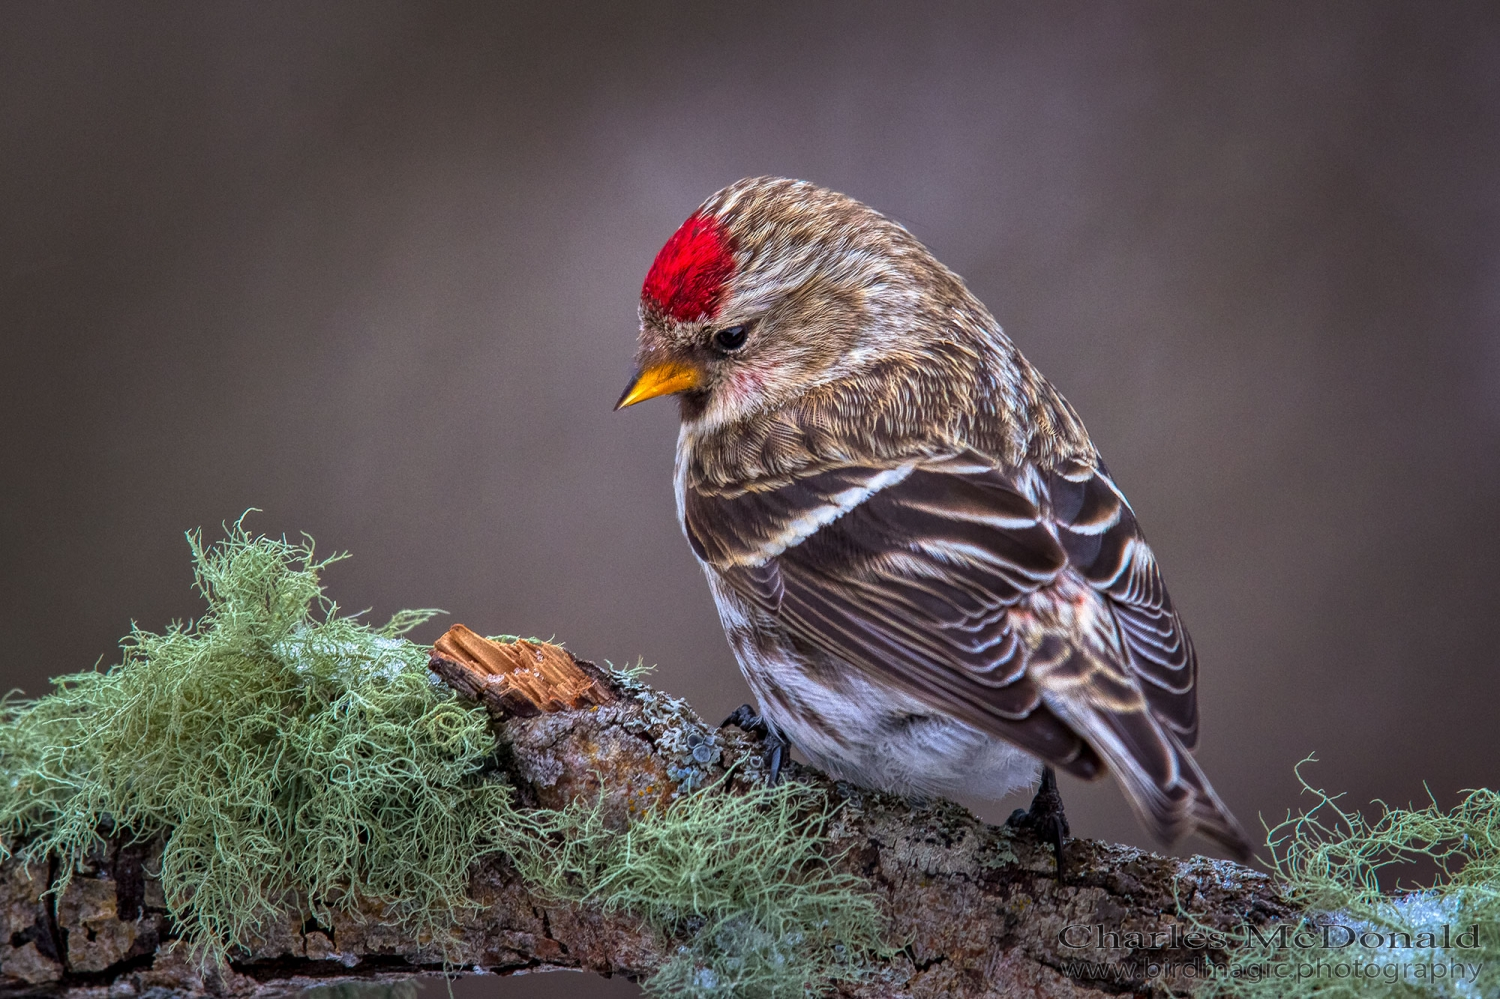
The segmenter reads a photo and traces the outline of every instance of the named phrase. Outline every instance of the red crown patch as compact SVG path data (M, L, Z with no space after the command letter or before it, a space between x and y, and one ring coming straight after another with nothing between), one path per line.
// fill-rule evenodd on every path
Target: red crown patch
M678 321L688 322L714 317L736 265L726 228L715 216L693 213L669 239L659 251L643 285L642 296L650 305Z

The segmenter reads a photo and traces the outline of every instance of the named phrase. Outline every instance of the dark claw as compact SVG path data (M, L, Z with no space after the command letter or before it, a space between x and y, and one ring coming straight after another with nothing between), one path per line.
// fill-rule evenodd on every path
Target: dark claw
M1044 766L1040 783L1029 810L1016 809L1007 820L1007 824L1033 830L1041 841L1052 845L1055 855L1057 878L1060 885L1065 882L1064 840L1070 836L1070 830L1064 811L1056 781L1055 772L1051 766Z
M731 713L721 724L721 728L729 725L733 725L740 728L748 733L756 734L764 738L769 735L769 729L762 717L748 704L742 704Z
M768 782L769 786L775 786L779 779L784 758L790 747L788 742L769 726L762 715L758 714L749 704L742 704L724 720L720 727L734 725L746 732L759 736L765 744L767 765L769 773Z

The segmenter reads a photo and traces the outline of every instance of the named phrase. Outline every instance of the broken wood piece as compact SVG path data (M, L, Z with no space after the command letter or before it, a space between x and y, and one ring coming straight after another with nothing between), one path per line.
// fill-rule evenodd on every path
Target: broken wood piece
M458 692L483 702L493 713L529 717L544 712L552 712L608 703L614 698L605 685L578 664L568 650L551 643L526 641L500 642L484 638L462 624L455 624L435 642L428 667Z

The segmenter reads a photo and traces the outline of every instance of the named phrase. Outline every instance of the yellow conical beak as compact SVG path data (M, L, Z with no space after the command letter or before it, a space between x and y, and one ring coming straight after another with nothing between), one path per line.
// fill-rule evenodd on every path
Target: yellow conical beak
M698 369L675 361L666 361L646 366L632 379L614 408L618 410L658 396L685 391L699 387L702 383L702 374Z

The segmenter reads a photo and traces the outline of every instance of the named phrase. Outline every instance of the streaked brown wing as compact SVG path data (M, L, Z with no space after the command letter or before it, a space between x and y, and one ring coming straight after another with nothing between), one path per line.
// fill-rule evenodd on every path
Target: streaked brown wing
M1040 503L1027 498L1007 473L978 455L892 468L845 467L812 475L769 488L714 494L688 489L684 509L689 538L698 554L765 609L803 621L808 639L863 664L860 648L903 676L936 671L929 694L979 698L997 717L1020 718L1035 708L1035 685L1018 684L1027 665L1007 612L1023 596L1051 583L1070 564L1106 599L1125 653L1119 677L1099 677L1127 701L1143 694L1154 714L1190 747L1196 738L1196 660L1190 640L1169 600L1156 561L1128 505L1103 469L1077 466L1049 473L1040 480ZM1053 671L1061 683L1068 671L1058 664Z
M1071 565L1105 596L1117 626L1131 672L1144 682L1142 690L1156 718L1174 731L1186 749L1195 747L1197 739L1196 677L1197 661L1190 637L1172 605L1153 554L1128 504L1101 464L1094 468L1075 466L1051 472L1046 476L1053 524Z
M994 464L976 457L891 469L847 468L804 477L789 485L726 496L687 491L683 510L690 543L745 597L775 617L804 642L879 675L944 712L1009 739L1084 777L1098 773L1100 762L1085 742L1041 703L1041 691L1028 670L1040 654L1062 655L1063 647L1031 651L1018 641L1006 612L1019 598L1053 581L1068 559L1036 508Z
M1023 746L1055 764L1087 777L1099 772L1101 755L1118 772L1143 818L1169 841L1196 825L1240 851L1244 842L1183 747L1196 736L1195 656L1131 510L1102 470L1069 467L1040 479L1036 501L1028 497L1013 476L977 454L884 469L848 467L765 488L718 495L687 489L683 516L690 543L735 589L808 645L865 669L942 711ZM1015 634L1010 610L1024 597L1052 584L1070 564L1099 594L1118 628L1114 653L1101 654L1065 634L1049 634L1031 648Z

